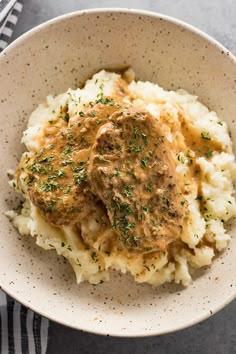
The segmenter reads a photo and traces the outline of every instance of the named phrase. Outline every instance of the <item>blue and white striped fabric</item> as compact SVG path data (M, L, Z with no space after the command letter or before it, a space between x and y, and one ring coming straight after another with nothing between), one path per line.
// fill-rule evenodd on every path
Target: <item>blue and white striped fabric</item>
M5 49L9 42L11 38L13 31L23 7L22 3L18 0L19 1L0 0L0 53L3 49ZM7 6L11 5L12 3L12 6L9 10ZM7 8L8 12L6 14L5 11ZM2 12L1 10L1 6L5 6L2 8ZM1 15L2 13L3 15L2 17Z
M49 323L48 319L42 317L18 303L8 296L2 291L0 289L0 354L45 354L47 349L48 335L48 327ZM5 49L10 41L13 31L23 7L21 1L17 0L0 0L0 52Z
M0 330L1 334L0 341L0 354L45 354L47 349L48 335L48 319L40 316L18 303L1 291L0 292Z

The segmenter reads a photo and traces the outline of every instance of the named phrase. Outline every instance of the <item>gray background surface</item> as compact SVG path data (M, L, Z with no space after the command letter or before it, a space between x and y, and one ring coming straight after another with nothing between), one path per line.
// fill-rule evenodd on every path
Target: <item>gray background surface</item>
M208 354L236 354L236 300L220 312L207 320L195 326L179 332L158 337L140 338L119 338L103 337L73 330L51 322L49 330L49 341L47 354L88 354L92 353L101 354L144 354L173 354L190 354L195 353ZM24 0L24 8L14 33L13 39L35 26L58 15L77 10L99 7L128 7L155 11L175 17L192 24L215 38L236 55L236 0L158 0L140 1L128 0L112 1L96 0L92 1L68 0Z

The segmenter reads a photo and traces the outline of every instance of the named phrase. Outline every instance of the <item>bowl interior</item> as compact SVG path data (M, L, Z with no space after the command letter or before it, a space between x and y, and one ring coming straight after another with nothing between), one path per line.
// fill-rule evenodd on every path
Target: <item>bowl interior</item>
M101 68L123 68L131 65L134 69L138 79L157 82L166 89L184 88L197 95L201 101L227 121L234 141L236 137L234 120L236 116L236 62L225 49L190 27L163 16L139 11L123 10L101 10L75 13L56 19L33 30L11 45L0 57L1 70L0 75L1 148L0 163L2 174L0 185L2 196L0 204L1 211L0 282L3 289L22 303L40 313L58 322L80 329L97 333L125 336L136 336L162 334L189 326L209 316L234 298L236 293L235 271L236 267L236 237L232 239L227 250L218 256L211 267L207 267L196 273L193 283L186 289L176 285L165 285L155 290L147 285L135 284L128 275L114 274L110 283L93 286L86 284L76 285L74 275L69 265L52 251L45 252L36 246L33 239L19 236L3 213L17 204L15 195L8 186L6 171L10 168L15 168L22 149L20 139L31 111L50 94L56 94L79 85ZM235 223L230 225L232 236L235 232Z

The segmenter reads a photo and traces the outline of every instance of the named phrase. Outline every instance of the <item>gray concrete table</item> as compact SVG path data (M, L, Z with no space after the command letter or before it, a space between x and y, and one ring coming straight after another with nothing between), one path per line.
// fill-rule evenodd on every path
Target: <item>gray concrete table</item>
M175 333L158 337L140 338L134 339L103 337L73 330L51 322L49 334L48 354L72 354L76 353L85 354L95 353L100 354L144 354L190 354L194 353L209 354L236 354L236 301L235 301L209 319L188 329ZM16 28L13 39L35 26L47 20L64 13L82 9L100 7L126 7L150 10L176 17L189 23L208 33L223 44L236 55L236 0L150 0L117 0L113 1L99 0L25 0L23 12Z

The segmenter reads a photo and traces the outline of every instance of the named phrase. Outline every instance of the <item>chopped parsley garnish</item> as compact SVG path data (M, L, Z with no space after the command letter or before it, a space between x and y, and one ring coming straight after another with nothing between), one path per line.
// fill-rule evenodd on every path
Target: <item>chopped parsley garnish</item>
M125 226L125 230L127 231L135 227L137 225L134 223L129 223L126 218L124 221Z
M150 273L150 269L147 265L143 265L145 269L146 268Z
M71 159L67 160L63 160L61 163L61 165L66 166L69 164L72 164L73 162L73 160Z
M65 194L69 194L71 190L71 185L69 184L63 189L63 193Z
M42 159L37 162L41 163L50 164L55 158L52 154L51 156L46 156L42 158Z
M35 180L35 177L33 176L29 176L29 178L27 184L27 185L31 185Z
M213 152L211 151L209 151L205 153L205 156L208 157L212 157L213 156Z
M99 161L104 162L111 162L109 160L104 158L103 156L100 156L98 157Z
M201 132L201 138L202 138L206 140L211 140L211 138L208 132Z
M68 113L66 113L64 117L64 120L68 123L69 122L69 118L70 118Z
M81 182L86 181L87 181L87 175L84 168L83 167L80 171L74 174L74 180L75 184L79 185Z
M123 193L127 198L133 197L132 196L132 191L134 188L134 186L132 185L127 185L124 190Z
M150 251L154 248L151 246L150 246L146 248L146 251Z
M55 211L56 209L56 200L52 199L50 201L50 207L51 211Z
M71 169L72 171L77 173L84 169L83 164L84 166L84 162L80 161L79 166L71 166Z
M149 157L146 157L142 159L141 162L141 166L144 170L147 166L147 164L149 160Z
M45 150L46 149L42 148L39 153L36 154L36 158L38 158L42 156L44 154Z
M56 181L52 180L48 179L50 180L45 181L47 182L43 182L41 181L38 185L39 189L43 190L45 192L50 192L56 190L58 187L58 183Z
M66 174L64 170L60 169L56 170L54 172L57 176L61 178L66 177Z
M140 133L138 128L136 126L134 129L134 135L135 139L138 139L140 137Z
M121 172L119 169L116 169L114 173L113 172L113 176L120 176Z
M185 164L186 158L185 156L180 153L176 155L178 156L177 157L178 161L179 161L183 164Z
M96 252L93 252L91 255L92 260L96 263L98 262L98 260Z
M141 135L145 145L148 145L147 135L143 133Z
M142 208L143 212L148 213L149 208L148 210L148 208L143 206Z
M104 83L102 82L99 87L99 88L102 92L104 89Z
M73 140L73 134L70 133L67 135L67 139L71 140L72 138Z
M163 212L168 210L168 208L164 206L162 206L161 208L161 212L162 210Z
M150 224L155 227L157 226L156 222L154 220L150 220Z
M128 242L133 243L137 246L140 240L138 237L134 236L128 240L130 241Z
M113 106L115 105L115 101L111 98L111 99L107 97L103 97L99 98L94 102L99 103L106 105Z
M120 201L120 199L116 198L117 199L113 201L113 203L112 207L118 211L122 212L126 215L130 215L134 213L133 212L128 203Z
M153 183L152 182L148 182L147 186L146 187L146 191L150 193L152 192L153 188Z
M70 148L69 146L65 148L61 155L62 158L64 158L67 154L71 152L71 146Z
M138 152L142 151L142 147L140 145L136 146L134 145L130 145L130 151L137 152Z
M46 171L45 167L40 164L36 163L34 163L30 168L32 172L37 173L47 174L47 169Z

